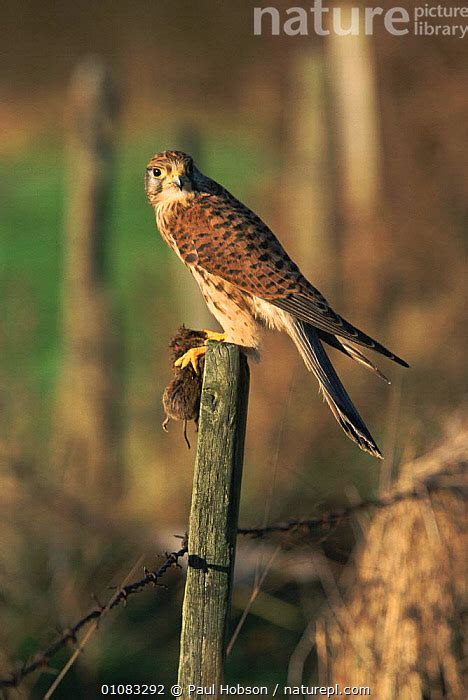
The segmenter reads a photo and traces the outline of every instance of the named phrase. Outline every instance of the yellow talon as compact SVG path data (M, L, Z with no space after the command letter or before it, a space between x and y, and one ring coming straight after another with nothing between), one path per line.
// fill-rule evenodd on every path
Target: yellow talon
M207 336L203 346L191 348L183 355L175 361L174 366L179 367L183 369L190 365L193 367L194 372L198 375L200 374L199 365L199 358L206 354L208 341L224 342L227 334L208 330L203 330L203 333Z
M225 341L226 337L226 333L221 333L204 329L203 332L206 336L206 342L210 341L223 342Z
M179 358L175 361L174 366L179 367L183 369L188 366L191 365L198 376L200 374L199 365L199 358L206 354L207 349L206 345L199 347L195 347L190 349Z

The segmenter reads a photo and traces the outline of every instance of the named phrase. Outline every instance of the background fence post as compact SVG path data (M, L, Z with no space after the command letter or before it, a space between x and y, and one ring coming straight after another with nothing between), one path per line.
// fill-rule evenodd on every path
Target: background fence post
M188 684L206 687L215 684L214 697L218 696L219 685L222 681L230 607L243 459L249 380L247 360L238 347L230 344L210 343L207 351L201 403L198 444L194 475L188 542L189 559L183 611L179 671L179 683L183 689L182 698L188 698Z
M112 187L114 178L114 144L118 113L118 101L115 87L108 70L99 59L90 57L77 66L71 84L67 108L68 154L68 197L65 222L63 293L63 362L57 389L57 412L53 445L54 461L66 474L66 485L72 492L82 494L85 490L87 502L110 503L123 491L122 424L122 336L120 318L112 293L112 281L109 272L111 221L110 211Z

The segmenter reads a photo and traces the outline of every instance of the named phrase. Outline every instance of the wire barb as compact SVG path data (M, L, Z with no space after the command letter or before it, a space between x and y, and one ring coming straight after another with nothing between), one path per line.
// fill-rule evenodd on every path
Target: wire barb
M238 528L238 534L258 538L271 534L304 531L309 535L319 535L323 537L329 534L333 527L361 511L372 508L382 509L402 501L428 498L431 493L442 490L460 493L465 485L463 480L454 479L450 471L442 471L435 475L432 475L413 489L389 494L378 499L370 499L352 504L340 510L309 519L297 519L268 525L264 527ZM164 561L155 572L144 567L144 578L116 589L116 592L110 602L104 607L93 594L97 606L74 625L66 630L45 650L36 654L32 661L25 662L18 671L0 679L0 688L16 688L22 679L37 670L50 667L49 663L52 657L70 642L78 644L78 633L92 622L98 622L105 612L122 604L126 606L128 598L149 586L168 588L158 581L170 568L181 568L179 560L188 554L188 535L177 536L181 541L181 548L177 551L166 553Z
M292 519L284 522L274 523L263 527L239 528L238 534L257 538L276 533L282 533L306 530L310 534L323 534L358 512L372 508L382 509L402 501L424 499L432 492L442 490L460 492L465 485L461 482L447 483L443 481L443 477L450 475L450 471L442 471L418 484L415 488L399 492L395 492L377 499L367 499L350 505L342 509L309 519Z
M93 621L98 621L106 610L115 608L122 603L126 605L128 598L151 584L161 586L158 581L167 571L175 565L179 565L179 560L187 554L187 547L183 541L183 546L177 551L167 554L165 560L158 570L154 572L144 568L144 578L124 586L118 590L108 606L102 606L96 598L97 606L73 626L63 631L61 635L45 650L36 654L33 660L24 663L18 671L12 673L5 677L0 679L0 688L16 688L22 679L36 671L48 667L51 658L71 641L76 644L78 640L78 633Z

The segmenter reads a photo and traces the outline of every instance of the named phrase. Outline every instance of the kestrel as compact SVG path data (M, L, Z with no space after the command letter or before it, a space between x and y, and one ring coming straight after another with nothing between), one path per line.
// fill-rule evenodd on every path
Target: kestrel
M324 397L344 432L366 452L378 458L382 456L376 444L345 390L323 347L323 343L330 345L383 377L377 368L353 344L369 348L406 367L407 363L337 314L322 295L301 273L270 229L260 218L222 186L199 171L189 155L178 151L167 151L154 155L146 169L145 188L148 199L155 212L157 225L162 237L190 270L198 284L209 308L224 330L223 334L210 333L209 338L233 343L254 351L258 350L260 326L266 326L287 333L295 344L308 370L315 374ZM196 364L197 358L207 348L194 348L178 364Z

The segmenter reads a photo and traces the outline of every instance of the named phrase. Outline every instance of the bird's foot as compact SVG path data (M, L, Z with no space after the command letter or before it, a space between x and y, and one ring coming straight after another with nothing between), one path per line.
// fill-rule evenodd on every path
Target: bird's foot
M195 373L198 375L200 374L199 363L200 358L206 354L208 341L223 342L226 338L226 334L204 329L203 332L206 337L203 346L190 348L187 352L175 361L174 366L179 367L183 369L188 366L191 365Z
M190 348L187 352L175 361L174 366L179 367L183 369L188 366L191 365L196 375L200 375L199 362L200 358L205 355L207 349L206 345L202 345L204 346Z
M203 332L206 336L206 342L210 341L223 342L226 340L226 333L221 333L209 330L204 329Z

